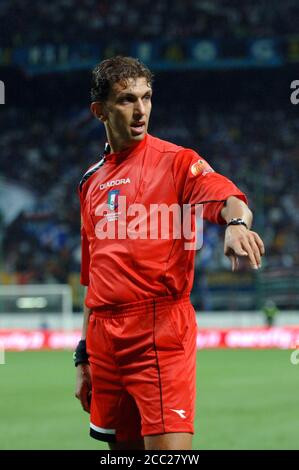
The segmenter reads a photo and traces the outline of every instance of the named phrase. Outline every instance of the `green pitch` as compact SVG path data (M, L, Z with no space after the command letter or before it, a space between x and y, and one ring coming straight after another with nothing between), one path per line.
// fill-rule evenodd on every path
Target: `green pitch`
M198 353L198 371L196 433L194 439L194 449L299 449L298 427L299 415L298 387L299 383L299 365L295 366L290 363L290 351L269 350L264 351L244 350L205 350ZM72 364L72 352L23 352L6 354L6 364L0 366L0 449L107 449L106 444L95 441L88 436L88 415L81 410L79 403L74 397L74 386L75 370Z

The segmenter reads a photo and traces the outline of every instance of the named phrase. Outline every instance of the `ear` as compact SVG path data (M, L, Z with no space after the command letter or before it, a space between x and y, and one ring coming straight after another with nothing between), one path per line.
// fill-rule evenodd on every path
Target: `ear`
M91 111L95 117L103 122L105 122L106 118L104 110L104 104L101 102L97 101L91 103L90 108Z

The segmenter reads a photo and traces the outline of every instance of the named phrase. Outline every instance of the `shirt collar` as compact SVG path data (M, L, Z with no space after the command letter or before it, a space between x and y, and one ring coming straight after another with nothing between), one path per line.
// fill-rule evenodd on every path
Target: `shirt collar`
M147 140L147 135L148 137L147 133L142 141L141 141L136 145L128 148L119 152L117 152L111 153L111 148L109 142L106 142L104 152L105 160L108 161L112 161L119 162L129 158L134 155L145 147Z

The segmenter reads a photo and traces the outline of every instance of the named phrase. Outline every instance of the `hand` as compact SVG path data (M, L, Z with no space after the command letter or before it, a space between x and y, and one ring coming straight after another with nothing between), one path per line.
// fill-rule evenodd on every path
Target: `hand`
M92 388L91 383L91 377L90 368L89 364L79 364L76 369L77 369L76 386L76 391L75 395L77 399L79 399L83 408L86 412L90 413L91 391Z
M261 256L263 256L265 252L263 241L261 239L258 234L248 229L242 225L231 225L226 228L224 246L224 254L231 260L232 266L232 271L237 271L239 264L238 256L247 257L250 264L253 269L257 269L261 267Z

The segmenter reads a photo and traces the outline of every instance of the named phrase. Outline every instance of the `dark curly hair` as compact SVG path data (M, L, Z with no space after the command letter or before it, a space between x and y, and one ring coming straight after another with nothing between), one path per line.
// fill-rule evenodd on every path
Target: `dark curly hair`
M142 63L136 58L120 56L116 56L102 61L93 69L92 76L91 99L93 101L98 101L103 102L107 100L110 91L115 83L120 82L126 83L130 78L136 79L140 77L145 77L149 85L152 86L153 78L152 72Z

